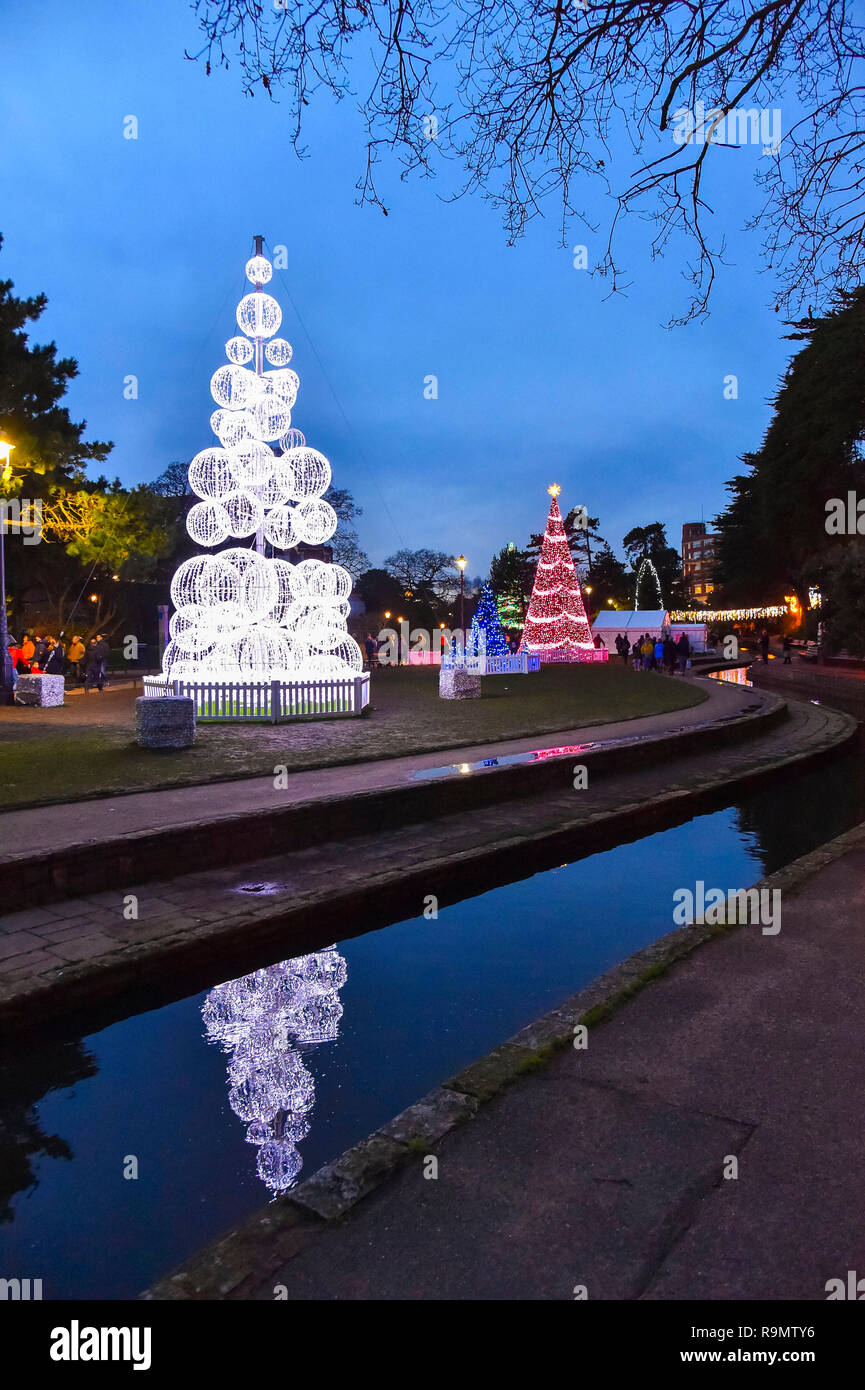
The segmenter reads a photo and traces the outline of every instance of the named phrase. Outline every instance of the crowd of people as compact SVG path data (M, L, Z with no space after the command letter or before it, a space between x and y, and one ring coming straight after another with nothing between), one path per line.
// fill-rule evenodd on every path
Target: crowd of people
M617 650L626 666L631 658L634 670L661 670L673 675L677 669L683 676L690 664L691 652L690 642L687 633L682 632L675 641L669 632L664 636L654 637L650 634L640 634L632 644L626 634L622 633L617 636L615 642Z
M67 642L66 634L61 631L57 637L47 634L26 633L20 642L9 636L9 650L13 673L13 687L17 687L18 676L31 674L60 675L65 677L67 689L82 684L86 694L95 689L101 693L106 684L109 645L104 635L100 633L87 640L76 634Z

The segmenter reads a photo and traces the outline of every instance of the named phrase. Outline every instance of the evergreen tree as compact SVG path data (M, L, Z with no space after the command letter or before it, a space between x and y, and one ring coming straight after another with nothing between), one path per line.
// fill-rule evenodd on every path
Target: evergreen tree
M51 484L68 485L80 477L88 460L105 461L113 445L109 442L87 442L82 438L87 422L73 423L66 408L60 404L70 381L78 375L78 363L72 358L56 359L56 344L32 345L25 325L39 321L48 303L44 293L24 300L12 295L13 281L0 279L0 437L15 448L5 469L0 464L0 496L8 497L23 492L27 497L42 498Z
M780 601L786 591L799 593L807 561L828 551L835 542L825 529L827 500L842 497L864 483L861 444L865 434L865 287L839 298L839 307L826 317L793 323L790 339L806 343L791 360L773 404L775 412L759 451L742 456L748 472L735 476L727 485L732 500L716 522L720 535L715 579L726 603L768 604Z
M504 629L522 629L533 580L533 568L526 551L517 549L514 542L510 542L492 558L489 575L489 584L496 596L496 605Z
M580 588L557 500L558 485L550 487L551 501L532 594L526 617L520 650L541 656L546 661L569 661L581 659L580 652L595 649L583 604Z
M489 583L483 582L480 597L466 641L466 654L471 655L502 656L508 654L508 646L497 609L495 597Z

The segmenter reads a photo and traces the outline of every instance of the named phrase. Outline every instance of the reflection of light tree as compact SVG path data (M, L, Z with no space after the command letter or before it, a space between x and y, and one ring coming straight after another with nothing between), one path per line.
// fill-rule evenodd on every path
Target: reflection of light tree
M335 1040L343 1008L336 997L347 977L346 961L332 947L271 966L214 988L207 996L202 1012L208 1038L232 1054L227 1068L230 1082L229 1103L240 1119L247 1123L247 1141L259 1146L257 1173L271 1191L280 1192L292 1187L303 1164L296 1146L309 1132L308 1114L314 1102L314 1081L294 1046Z

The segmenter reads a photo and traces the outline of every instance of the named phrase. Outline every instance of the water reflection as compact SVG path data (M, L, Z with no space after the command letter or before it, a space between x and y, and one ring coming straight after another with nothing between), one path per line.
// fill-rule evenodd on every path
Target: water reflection
M38 1168L43 1157L70 1161L75 1157L71 1145L59 1135L46 1132L38 1111L38 1103L51 1093L73 1088L76 1083L95 1076L98 1070L96 1061L80 1042L45 1043L37 1052L25 1048L0 1058L0 1095L3 1099L0 1114L0 1224L14 1220L13 1200L18 1193L25 1191L32 1193L38 1185Z
M257 1169L260 1179L275 1194L286 1191L294 1184L303 1165L297 1146L309 1133L309 1116L314 1100L314 1080L301 1058L300 1046L336 1040L343 1010L337 996L347 977L347 964L335 947L294 958L218 986L210 991L201 1010L207 1037L231 1055L228 1065L229 1105L247 1126L246 1141L258 1147Z
M747 678L747 673L750 668L746 666L738 666L716 670L709 673L712 678L727 683L732 683L752 688L753 682Z

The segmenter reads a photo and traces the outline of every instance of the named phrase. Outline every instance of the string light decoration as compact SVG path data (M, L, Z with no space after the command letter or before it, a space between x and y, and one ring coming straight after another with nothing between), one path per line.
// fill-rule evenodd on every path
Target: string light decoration
M782 617L789 611L786 603L769 606L720 610L698 609L671 611L669 615L671 622L682 623L739 622Z
M555 483L548 489L551 499L547 522L519 651L539 656L542 662L596 660L595 649L558 503L559 486Z
M509 650L498 612L495 596L488 582L483 582L481 596L466 641L466 656L503 656L508 654Z
M347 962L333 947L274 965L216 987L209 992L201 1010L206 1036L227 1054L228 1104L246 1126L246 1141L257 1147L257 1173L274 1195L293 1187L303 1165L297 1146L309 1132L309 1117L314 1101L314 1080L299 1049L336 1040L343 1011L338 995L347 978Z
M289 551L301 541L320 546L335 533L339 520L324 496L331 484L332 468L324 455L307 445L303 433L291 425L291 411L298 393L299 377L287 365L293 356L290 342L276 336L282 317L278 301L260 289L272 279L272 265L258 253L247 264L246 273L255 290L242 298L235 317L243 335L228 339L225 363L211 377L211 393L217 406L209 419L217 443L198 452L189 465L189 485L200 500L190 508L186 526L193 542L216 553L196 555L179 566L170 585L174 609L162 673L171 680L253 682L351 676L362 672L362 652L346 629L352 580L344 568L311 557L294 566L274 552ZM255 537L250 546L218 546Z

